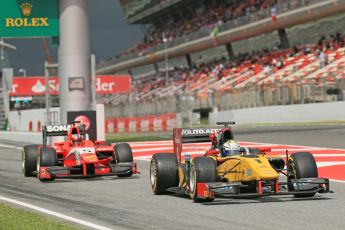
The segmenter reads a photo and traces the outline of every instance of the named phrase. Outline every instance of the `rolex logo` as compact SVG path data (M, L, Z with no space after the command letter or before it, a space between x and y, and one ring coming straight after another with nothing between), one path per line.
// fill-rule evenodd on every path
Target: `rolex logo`
M12 28L31 27L49 27L49 24L48 17L38 17L36 18L32 17L28 17L30 16L32 12L33 4L32 4L28 2L25 2L20 5L21 12L23 16L24 17L12 18L6 18L5 20L6 28Z
M30 13L31 15L33 5L30 3L26 2L26 3L21 4L20 8L21 7L22 14L26 17L30 16Z

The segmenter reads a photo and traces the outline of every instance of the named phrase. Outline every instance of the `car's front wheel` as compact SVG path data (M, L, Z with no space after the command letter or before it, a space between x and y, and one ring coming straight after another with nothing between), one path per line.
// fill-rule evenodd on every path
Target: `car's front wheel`
M133 161L133 157L132 150L129 144L127 143L118 143L120 144L116 144L114 148L114 154L115 162L118 163L132 163ZM128 172L123 174L119 174L118 177L129 177L133 175L133 171L131 170Z
M172 153L159 153L153 155L151 160L150 167L150 180L151 188L154 194L158 195L160 194L164 194L168 188L177 187L179 183L178 174L178 162L176 156Z
M33 173L36 169L37 160L39 155L38 150L38 145L27 145L23 147L22 152L22 170L25 177L28 177L33 176Z
M314 178L318 178L318 171L316 162L313 156L310 152L297 152L290 155L288 165L288 185L289 191L293 191L295 190L294 186L290 181L290 179ZM296 193L293 195L297 198L312 197L317 193L313 192L309 192L311 193L306 193L300 194Z
M55 178L52 174L50 179L44 178L40 178L40 168L42 167L46 167L57 166L58 163L57 158L56 150L54 148L44 147L40 149L40 154L37 161L37 176L40 181L54 181L55 179Z
M217 180L217 165L215 160L209 157L203 156L201 157L197 157L192 160L191 164L189 180L190 193L190 197L192 198L194 202L211 201L215 200L213 199L215 198L207 198L205 199L198 197L198 188L197 184L199 183L216 182Z

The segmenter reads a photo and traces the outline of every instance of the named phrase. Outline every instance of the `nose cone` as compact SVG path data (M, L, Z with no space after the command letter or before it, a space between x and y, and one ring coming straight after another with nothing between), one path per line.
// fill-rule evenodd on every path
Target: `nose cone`
M257 179L266 179L264 180L273 179L278 179L279 175L273 168L268 168L269 167L265 168L260 168L256 170L257 174Z
M83 154L81 157L81 159L84 163L89 164L93 164L98 162L98 160L97 156L93 153L91 154Z
M256 179L257 180L262 180L260 179L267 180L278 179L279 175L272 167L266 157L258 157L260 158L248 159L248 161L247 161L250 167L249 167L252 171L252 177L253 175Z

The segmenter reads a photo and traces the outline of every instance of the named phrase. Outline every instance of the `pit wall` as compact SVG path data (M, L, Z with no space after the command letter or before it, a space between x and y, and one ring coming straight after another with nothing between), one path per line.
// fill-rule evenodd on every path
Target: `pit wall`
M97 128L102 127L102 133L107 133L136 132L169 131L177 126L177 118L176 114L165 114L161 115L156 115L140 117L116 118L97 119ZM31 110L11 111L9 115L9 131L28 132L41 132L41 127L45 122L45 109L34 109L36 110ZM59 108L53 108L49 111L56 115L54 119L59 123ZM102 107L102 113L104 117L104 107ZM105 126L101 124L105 124Z
M176 114L163 114L161 115L155 115L139 117L115 118L107 118L105 121L105 129L106 133L111 133L132 132L142 132L165 131L169 131L176 127L177 123L177 118Z
M40 132L41 130L41 126L44 125L45 121L45 114L46 110L44 109L35 109L33 110L25 110L11 111L9 114L9 131ZM59 114L59 108L51 108L49 112L57 114L57 118L56 116L57 121L59 121L58 112Z
M243 109L235 110L221 111L210 113L209 120L210 125L215 125L217 121L234 121L238 124L249 124L272 123L282 123L305 122L334 121L341 121L345 120L345 102L332 102L328 103L302 104L295 105L281 106L258 107L256 108Z

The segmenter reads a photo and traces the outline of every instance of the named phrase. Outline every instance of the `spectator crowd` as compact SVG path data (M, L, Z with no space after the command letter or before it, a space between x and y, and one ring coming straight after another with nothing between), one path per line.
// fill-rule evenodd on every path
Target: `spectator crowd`
M322 36L316 44L308 44L297 46L284 50L277 47L270 49L264 49L249 53L239 54L235 56L235 58L230 60L224 57L208 63L195 64L190 68L186 66L175 67L168 70L168 81L166 81L166 70L161 70L159 73L153 72L140 76L136 76L136 80L132 83L132 95L122 95L120 100L113 100L113 98L101 98L103 103L109 104L124 103L130 103L131 100L142 101L148 101L161 95L157 95L153 92L158 92L170 86L174 86L179 91L173 92L176 94L189 90L191 85L196 85L211 79L221 82L222 78L234 76L239 73L245 73L251 71L254 76L263 73L268 76L275 73L289 65L293 64L294 60L301 59L311 56L315 57L321 62L321 67L329 64L328 55L343 47L345 43L345 36L340 33L332 34L328 37Z
M255 21L270 16L272 7L274 7L278 4L285 4L286 9L295 8L303 4L308 4L307 0L241 0L233 0L229 1L215 0L209 1L200 1L198 7L193 10L190 8L189 10L173 11L165 17L160 17L147 29L148 31L141 41L140 40L127 50L115 56L115 58L126 56L130 54L135 54L142 55L147 53L148 49L165 42L170 42L187 35L206 29L211 34L215 27L220 26L229 21L233 21L235 25L239 23L239 20L244 18L244 21Z

